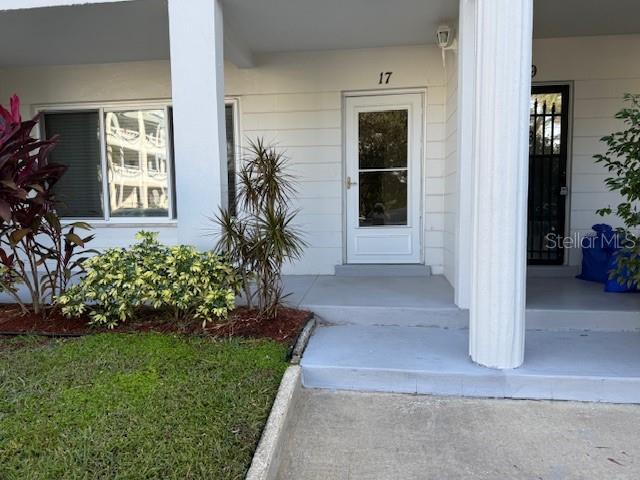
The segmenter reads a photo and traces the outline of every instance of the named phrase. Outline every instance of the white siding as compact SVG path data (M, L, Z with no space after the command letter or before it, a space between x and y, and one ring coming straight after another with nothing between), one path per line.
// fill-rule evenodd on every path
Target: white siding
M604 168L593 161L593 155L604 152L606 146L598 139L620 128L621 123L613 117L623 106L623 93L640 93L640 64L638 54L640 50L640 35L620 35L576 38L544 39L534 41L534 63L539 70L534 81L573 81L573 111L572 121L573 129L572 155L570 161L571 181L570 186L571 192L569 212L571 233L589 232L593 224L606 222L616 226L621 226L619 219L597 216L594 210L609 205L616 205L619 200L618 196L607 191L603 181L608 175ZM569 256L571 264L578 264L580 260L579 250L573 249Z
M247 140L262 137L286 150L291 163L291 170L297 177L299 185L295 206L301 209L299 223L305 232L309 247L304 259L287 270L293 273L333 273L334 266L343 262L343 181L342 97L344 92L362 90L379 90L378 80L381 71L392 71L391 83L385 87L394 89L427 87L425 163L424 249L426 262L436 274L443 272L443 248L441 239L443 226L443 193L445 121L443 69L438 50L434 47L400 47L389 48L267 55L258 58L258 68L242 70L231 67L227 69L226 86L228 95L238 97L241 111L241 135L245 144Z
M239 69L227 64L225 75L226 95L239 98L241 142L246 145L247 138L262 137L277 144L286 151L291 160L291 170L299 179L299 193L293 205L301 209L299 220L310 246L302 260L286 270L290 273L333 273L334 266L343 262L342 171L342 92L383 89L378 83L380 72L393 71L390 83L384 89L427 88L426 133L424 168L425 210L424 217L425 237L423 241L426 262L437 273L443 273L444 255L443 251L444 209L445 141L447 137L445 104L447 95L440 52L435 46L401 47L266 55L257 57L257 68ZM4 102L14 92L22 96L24 116L32 115L34 105L164 99L171 96L170 69L168 61L27 68L0 71L0 98ZM98 243L102 246L129 244L140 225L127 228L98 227ZM168 242L176 241L176 226L160 227L153 225L153 230L161 230L163 239Z
M445 188L443 206L444 221L443 242L444 266L444 274L451 284L455 286L456 250L456 224L458 217L458 176L457 127L458 119L457 112L458 90L458 69L457 54L449 53L446 58L447 76L446 123L444 184Z
M24 118L30 117L35 113L34 108L41 105L70 104L78 104L96 102L163 100L170 98L171 94L170 68L168 61L139 62L68 66L53 66L0 70L0 102L5 105L9 96L15 93L20 96L22 103L22 114ZM175 223L170 225L150 224L125 225L113 222L105 226L103 222L92 222L97 236L91 247L99 249L116 246L125 246L132 243L136 232L143 228L160 232L160 239L167 243L177 243L177 229Z

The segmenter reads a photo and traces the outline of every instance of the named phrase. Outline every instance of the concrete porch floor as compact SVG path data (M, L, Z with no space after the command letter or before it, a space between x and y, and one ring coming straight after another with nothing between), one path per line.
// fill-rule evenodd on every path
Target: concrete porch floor
M528 278L527 325L525 363L521 368L507 371L493 370L475 365L468 357L468 313L457 308L453 302L453 290L443 277L364 277L311 276L286 278L286 286L292 293L289 303L314 311L322 323L311 339L302 361L304 387L315 388L508 398L595 401L621 403L640 403L640 295L605 293L601 285L568 278Z
M370 325L429 326L463 328L468 326L468 313L457 308L454 302L454 290L443 276L415 277L357 277L321 275L317 276L285 276L285 291L292 292L286 301L293 306L310 309L321 319L331 323L346 323ZM570 277L530 277L527 282L527 328L549 330L640 331L640 293L605 293L601 284L587 282Z
M472 362L468 355L468 330L419 327L346 325L335 325L318 327L302 358L303 386L313 388L503 398L567 400L621 403L640 403L640 332L579 332L527 331L524 365L518 369L501 371L482 367Z

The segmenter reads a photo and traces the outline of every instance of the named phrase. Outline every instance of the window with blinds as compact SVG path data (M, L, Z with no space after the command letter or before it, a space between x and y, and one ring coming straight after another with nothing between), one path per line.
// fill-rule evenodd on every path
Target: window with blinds
M69 166L68 170L55 187L55 191L60 204L59 208L61 216L84 218L104 218L102 187L102 178L99 111L92 111L53 113L47 113L44 118L44 125L46 138L51 138L55 135L59 136L58 144L51 154L50 161Z
M71 218L108 220L125 217L135 218L160 219L176 218L175 187L173 180L173 142L171 136L173 129L172 106L167 105L158 107L113 109L106 107L57 111L45 111L43 134L46 139L59 135L59 143L52 153L51 160L68 166L68 171L56 187L56 194L61 203L59 208L61 216ZM229 208L235 214L236 194L236 103L227 103L225 110L227 152Z
M44 114L44 136L48 139L58 134L59 142L51 156L51 160L68 166L68 171L56 187L56 194L61 203L59 208L61 216L69 218L104 219L122 217L168 219L173 217L173 189L171 185L172 174L170 161L171 155L168 135L169 107L114 110L103 108L67 111L51 111Z

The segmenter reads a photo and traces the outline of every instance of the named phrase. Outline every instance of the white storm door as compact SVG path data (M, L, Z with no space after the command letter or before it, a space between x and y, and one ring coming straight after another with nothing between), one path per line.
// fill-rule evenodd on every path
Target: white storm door
M423 96L419 94L388 94L384 95L347 97L345 103L346 176L344 186L346 193L347 263L387 263L392 264L421 262L421 168L423 125Z

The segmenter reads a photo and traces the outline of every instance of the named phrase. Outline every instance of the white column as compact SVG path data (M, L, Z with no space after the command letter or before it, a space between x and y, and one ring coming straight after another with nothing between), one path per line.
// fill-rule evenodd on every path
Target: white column
M475 44L476 58L473 140L474 203L472 225L470 320L470 356L476 363L493 368L516 368L522 364L524 356L526 267L526 222L527 216L529 103L531 83L532 19L532 0L476 0Z
M175 176L179 243L195 245L200 248L211 248L214 244L214 239L205 235L215 226L207 219L216 213L220 205L226 204L227 178L224 91L223 23L222 9L218 0L168 0L170 40L172 94L174 126Z

